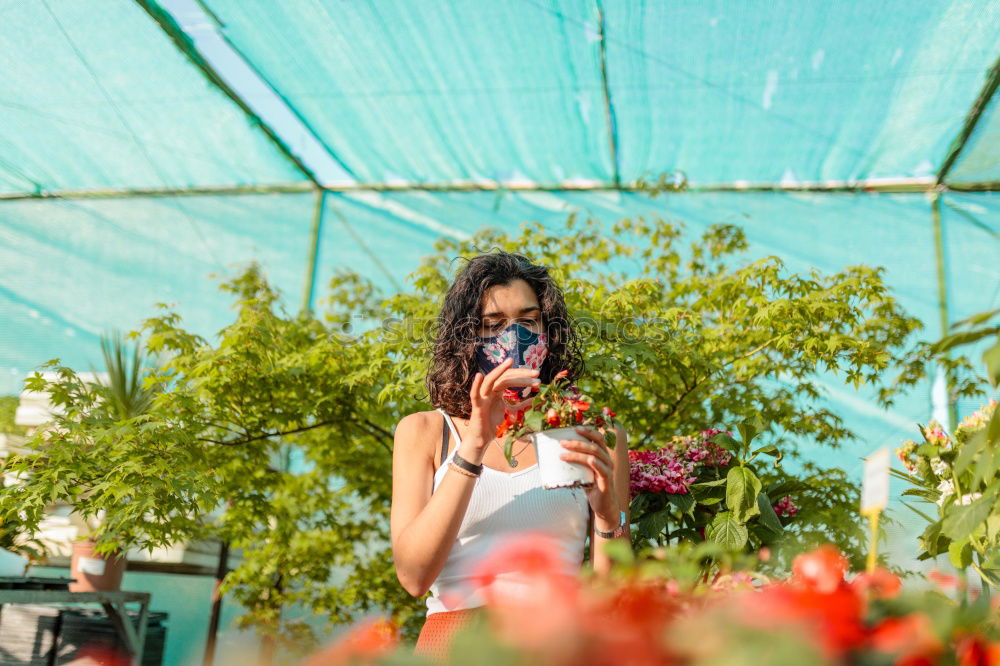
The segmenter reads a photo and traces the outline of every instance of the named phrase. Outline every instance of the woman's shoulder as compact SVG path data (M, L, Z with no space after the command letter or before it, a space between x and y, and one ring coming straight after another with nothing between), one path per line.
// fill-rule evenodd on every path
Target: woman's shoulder
M442 421L441 413L434 409L425 411L413 412L403 417L398 423L394 431L394 440L397 445L402 441L406 442L408 449L421 451L430 455L434 447L433 443L442 435L442 424L437 422Z

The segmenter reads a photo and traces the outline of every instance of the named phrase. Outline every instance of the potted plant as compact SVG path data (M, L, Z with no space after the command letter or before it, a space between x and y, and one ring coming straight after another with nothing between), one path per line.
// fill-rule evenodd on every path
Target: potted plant
M115 468L102 453L113 442L130 440L134 421L150 413L158 386L145 382L145 358L138 344L129 350L124 337L116 332L100 337L106 372L89 377L60 366L53 379L37 374L28 381L29 389L47 394L52 421L34 432L24 445L26 453L7 456L2 469L14 482L6 488L0 508L0 518L7 523L17 523L26 535L35 535L56 501L71 508L70 524L77 528L77 540L73 543L70 563L71 577L75 579L69 591L103 591L119 589L126 564L125 549L130 542L130 535L116 534L117 528L108 529L109 512L120 509L125 516L130 510L127 482L108 475ZM115 508L93 506L93 496L113 492L119 501ZM111 520L119 526L122 520Z
M128 349L123 335L116 331L102 336L100 341L105 368L106 380L94 372L99 403L94 408L113 421L125 421L147 413L152 405L156 387L145 385L142 375L145 359L138 343ZM84 516L74 512L70 517L71 522L78 527L77 540L73 544L70 566L71 576L75 581L70 587L70 591L110 591L119 589L127 564L126 554L119 549L109 553L97 553L97 542L92 536L100 525L100 518L96 516Z
M535 451L542 483L545 489L583 487L591 487L595 481L593 472L588 466L560 459L565 450L562 446L562 441L580 439L576 426L592 426L602 433L609 448L614 448L616 440L614 412L607 407L597 408L589 397L580 393L576 386L570 386L567 379L568 371L564 370L556 374L552 382L541 387L535 394L530 404L516 412L506 409L504 420L497 428L497 437L504 437L504 452L509 464L511 460L514 441L520 437L530 435Z

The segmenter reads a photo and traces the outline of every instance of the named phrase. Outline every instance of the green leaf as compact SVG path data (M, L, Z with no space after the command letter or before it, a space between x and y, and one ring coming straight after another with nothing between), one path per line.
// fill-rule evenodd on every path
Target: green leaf
M941 552L943 548L947 547L947 543L941 543L942 538L940 537L941 525L941 521L935 521L929 525L918 539L922 549L930 556L936 556Z
M757 502L760 513L761 523L770 530L777 534L781 534L784 530L784 528L775 512L768 496L764 493L757 494Z
M726 494L727 508L731 511L734 519L741 523L745 523L749 518L759 513L757 497L762 488L762 484L755 474L749 469L744 467L733 467L727 475Z
M726 433L718 433L711 438L710 441L730 452L739 456L741 449L740 443Z
M998 338L998 342L986 350L983 354L982 358L986 366L987 372L987 376L991 383L995 389L1000 383L1000 338Z
M1000 407L994 410L987 428L987 437L991 446L996 447L1000 447Z
M980 451L985 445L985 438L981 437L972 437L962 446L953 464L955 475L960 477L974 460Z
M745 421L737 425L738 430L741 436L744 449L748 451L751 441L764 431L764 423L759 413L751 420Z
M991 507L996 498L988 491L984 496L967 505L952 505L942 522L942 533L955 541L966 539L975 529L984 524L991 511Z
M667 524L667 515L666 511L655 511L644 516L636 522L636 528L637 534L642 538L651 539L655 538L662 533Z
M602 545L605 554L613 561L620 564L629 565L635 561L635 555L630 545L625 540L619 539L604 542Z
M528 411L524 417L524 424L533 431L538 432L542 430L544 426L544 422L543 413L536 411Z
M668 494L667 496L669 501L681 511L681 513L692 515L696 504L694 498L689 494Z
M708 539L723 546L728 550L733 551L741 550L747 542L749 535L746 526L735 520L730 512L723 512L718 514L709 526L706 533Z
M960 541L955 541L950 544L948 548L949 560L956 569L963 570L970 566L972 562L972 549L968 539Z
M761 453L772 456L779 460L781 459L783 454L777 446L773 444L768 444L757 449L752 452L755 454L761 454Z
M993 513L987 518L986 525L987 542L994 543L1000 543L1000 513Z
M932 350L936 353L941 353L949 350L957 346L968 344L997 333L997 328L991 327L952 334L944 337L932 345Z

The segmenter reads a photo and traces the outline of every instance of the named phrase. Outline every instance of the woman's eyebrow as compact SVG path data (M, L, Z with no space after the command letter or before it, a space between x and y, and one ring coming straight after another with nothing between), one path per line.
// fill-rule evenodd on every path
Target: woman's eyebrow
M520 314L525 314L540 310L540 306L531 306L523 308L520 312ZM490 317L502 317L506 314L502 312L490 312L482 315L483 319Z

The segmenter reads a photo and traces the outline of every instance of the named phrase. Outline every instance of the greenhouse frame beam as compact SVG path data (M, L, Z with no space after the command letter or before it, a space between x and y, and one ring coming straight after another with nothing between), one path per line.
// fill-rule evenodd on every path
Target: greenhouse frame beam
M316 200L311 225L309 251L307 258L307 265L302 307L302 312L311 313L314 308L315 286L318 258L326 191L322 189L316 189Z
M320 186L318 179L311 169L298 158L284 141L244 100L222 77L215 69L199 52L191 39L169 12L160 7L157 2L148 0L134 0L138 5L156 22L177 47L204 75L208 81L233 101L278 149L314 186Z
M599 43L599 64L603 97L606 125L608 135L610 159L612 170L612 183L616 188L621 186L618 146L617 120L611 96L607 66L606 33L605 17L601 0L595 0L595 7L598 19Z
M938 173L936 184L940 185L944 184L945 179L973 133L987 105L994 95L1000 82L1000 57L995 62L979 95L973 104L965 120L962 130L952 143L945 159Z
M578 192L599 191L650 192L650 186L636 183L617 186L597 181L571 181L548 184L525 182L481 182L473 183L459 181L439 183L342 183L316 186L308 182L267 185L247 185L168 188L118 188L11 193L0 193L0 200L67 199L99 199L291 193L309 193L319 189L329 192L496 192L500 191L523 192ZM856 181L828 181L796 183L755 183L745 182L698 185L689 185L683 191L689 193L738 192L794 192L843 193L877 192L890 193L921 193L937 191L975 192L980 191L1000 191L1000 182L971 183L936 186L933 179L916 178L912 179Z

